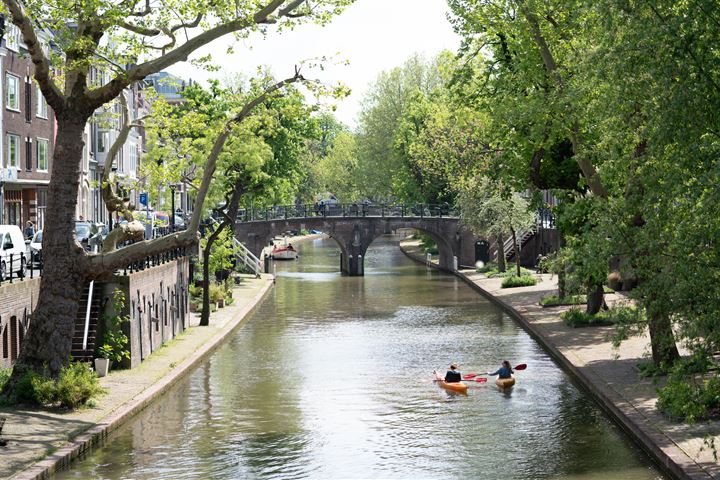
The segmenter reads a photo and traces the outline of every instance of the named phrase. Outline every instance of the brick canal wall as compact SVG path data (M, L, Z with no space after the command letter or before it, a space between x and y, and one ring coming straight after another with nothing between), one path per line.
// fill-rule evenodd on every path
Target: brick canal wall
M9 368L17 358L30 320L30 316L37 303L40 286L40 278L35 279L15 280L11 283L5 282L0 287L0 368Z
M112 314L112 298L114 290L118 288L124 292L126 300L125 311L121 313L131 320L125 326L125 332L130 340L130 359L125 362L125 367L134 368L164 343L172 339L187 328L189 319L188 309L189 257L182 257L174 261L122 276L118 276L103 285L104 313ZM101 339L102 328L99 334Z
M188 325L188 309L189 257L181 257L175 260L126 275L116 276L106 282L96 282L96 291L101 297L101 312L107 315L113 315L112 299L115 289L120 289L125 293L126 303L124 311L119 313L130 318L130 322L123 327L130 340L130 358L123 366L133 368L164 343L185 330ZM0 284L0 368L10 368L18 356L40 292L40 278ZM97 331L98 347L103 334L104 326L101 316Z

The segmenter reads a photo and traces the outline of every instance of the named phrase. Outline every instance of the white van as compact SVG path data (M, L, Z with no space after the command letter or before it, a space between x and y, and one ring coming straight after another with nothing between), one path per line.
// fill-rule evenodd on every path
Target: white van
M0 225L0 281L10 278L11 272L13 277L24 278L26 270L27 247L20 227L13 225Z

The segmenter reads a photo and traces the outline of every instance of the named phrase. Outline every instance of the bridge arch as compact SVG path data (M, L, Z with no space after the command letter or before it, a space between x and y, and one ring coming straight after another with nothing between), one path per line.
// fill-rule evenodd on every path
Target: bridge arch
M440 267L451 271L454 267L454 259L457 258L459 264L472 265L474 261L474 249L475 237L469 232L461 227L458 218L386 217L309 217L247 222L237 222L235 226L235 236L242 242L256 255L260 255L262 250L276 235L280 235L288 231L304 229L321 231L331 237L340 246L341 252L340 268L342 272L351 276L360 276L364 274L364 259L369 245L378 237L399 229L415 229L428 234L438 244Z

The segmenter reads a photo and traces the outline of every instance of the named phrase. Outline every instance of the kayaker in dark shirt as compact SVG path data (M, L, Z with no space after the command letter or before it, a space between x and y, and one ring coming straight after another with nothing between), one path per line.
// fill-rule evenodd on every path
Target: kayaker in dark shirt
M506 360L502 362L502 366L495 372L488 372L487 375L497 375L501 379L507 379L512 378L513 371L510 362Z
M460 372L457 371L458 365L457 363L452 363L450 366L450 370L448 370L445 376L445 382L450 383L460 382L462 379Z

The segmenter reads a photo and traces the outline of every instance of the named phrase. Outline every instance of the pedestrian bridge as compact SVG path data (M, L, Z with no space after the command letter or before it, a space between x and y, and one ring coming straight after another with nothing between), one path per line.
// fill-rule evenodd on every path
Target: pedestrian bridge
M447 205L391 205L337 204L333 205L306 205L278 206L260 210L251 210L239 213L235 226L235 237L247 246L253 254L260 256L262 251L274 237L295 230L315 230L323 232L336 241L341 251L340 266L342 272L351 276L362 276L364 272L364 259L369 246L376 237L402 229L416 229L429 235L438 245L440 267L450 271L458 265L473 265L475 261L475 237L460 225L459 216L456 211Z

